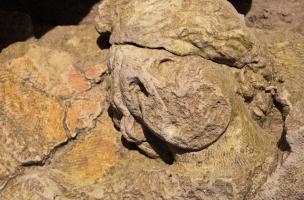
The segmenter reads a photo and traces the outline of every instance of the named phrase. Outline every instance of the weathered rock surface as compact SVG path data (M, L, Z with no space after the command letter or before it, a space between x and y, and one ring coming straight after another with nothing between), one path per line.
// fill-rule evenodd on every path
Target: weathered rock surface
M110 101L114 111L114 120L121 131L125 139L135 144L151 157L156 156L151 153L151 143L148 138L152 135L169 144L169 148L179 148L189 150L200 150L215 142L226 129L231 119L232 106L230 102L231 96L237 92L243 96L255 118L262 124L268 121L267 117L273 110L273 97L277 91L268 88L274 88L275 83L271 69L271 60L264 58L248 62L243 60L247 56L264 56L263 51L259 46L254 37L228 1L211 2L207 1L170 1L152 0L150 1L119 1L115 3L108 1L103 2L99 8L100 15L97 19L97 27L100 32L111 31L110 42L115 45L111 47L109 64L112 82L111 81ZM215 61L224 60L233 60L233 63L226 63L242 68L236 71L240 85L236 85L237 91L225 88L223 82L222 71L217 71L210 75L211 70L220 66L216 62L208 61L205 58ZM231 92L223 95L222 90ZM228 59L227 55L236 57ZM151 15L156 13L156 18ZM182 36L177 32L182 31ZM233 46L228 42L233 41Z
M77 27L57 27L42 38L12 45L0 53L0 199L8 200L13 199L84 199L211 199L303 199L303 193L303 112L303 37L289 32L283 33L241 29L250 34L254 33L264 46L259 49L259 61L243 66L247 61L237 60L232 64L242 69L218 63L218 60L194 52L181 56L166 47L156 48L135 42L114 42L109 52L109 70L105 69L108 50L100 50L96 42L98 36L93 27L81 25ZM124 11L126 1L105 1L101 8L108 3L108 11L102 19L103 31L111 31L121 13L128 13L130 8L134 8L133 0ZM163 1L139 1L138 6ZM225 60L231 54L217 48ZM138 14L130 13L136 17L152 15L148 12ZM208 12L221 1L217 1L206 8ZM151 157L160 157L163 159L149 159L137 150ZM221 8L230 10L229 6L225 2ZM156 36L148 31L145 37ZM232 15L236 11L231 10L226 15ZM226 22L220 14L219 21ZM243 55L237 50L236 57ZM140 24L146 31L146 24ZM137 17L138 22L146 22ZM114 128L114 124L119 128L120 132ZM106 100L111 104L110 110ZM164 13L160 8L157 12Z
M303 82L304 70L303 66L304 62L304 37L299 34L292 34L289 32L259 32L260 38L264 41L274 41L268 44L269 54L275 56L275 68L281 76L284 86L286 90L285 94L288 98L288 102L290 106L289 113L286 119L285 127L286 131L286 137L288 144L286 148L291 150L288 156L283 162L273 173L261 189L256 198L257 199L274 199L278 200L289 199L304 199L304 165L303 167L304 159L304 122L303 118L304 110L304 87Z
M30 167L25 169L24 173L9 182L1 194L3 199L92 199L87 195L91 192L86 188L93 184L105 174L111 167L119 162L123 159L123 152L127 150L121 149L119 135L114 128L110 119L105 112L101 118L97 121L95 129L86 134L79 137L75 142L71 142L56 153L52 159L52 162L48 162L42 167Z
M266 180L267 176L276 166L281 154L276 147L282 131L282 121L280 113L273 107L272 115L267 115L272 126L261 127L253 117L242 97L236 94L241 84L237 77L239 70L225 65L217 64L198 56L188 56L181 58L164 50L151 50L125 45L113 47L111 51L118 51L113 62L125 54L119 54L126 48L130 48L140 56L128 54L130 59L125 59L125 66L118 63L114 67L127 67L128 61L133 60L141 63L147 53L150 53L150 61L160 60L158 56L171 58L160 64L151 65L146 61L147 65L129 65L133 72L139 72L144 69L150 77L149 81L155 85L156 91L165 99L175 97L167 88L178 94L172 105L168 104L168 114L161 109L167 117L179 105L182 94L195 91L195 87L190 87L186 90L179 90L179 85L190 86L194 85L202 86L207 85L206 89L211 90L210 99L219 98L227 112L227 117L229 125L219 140L202 151L192 152L186 152L175 149L173 153L175 161L171 166L159 159L150 159L136 151L131 151L124 147L120 139L121 135L115 129L106 111L100 117L98 113L106 108L104 102L105 96L103 92L107 78L99 76L104 73L105 67L93 51L97 36L89 36L90 26L81 26L77 28L68 27L72 31L71 35L67 34L65 42L61 41L59 35L65 34L64 28L57 28L37 42L30 41L26 43L17 44L3 51L0 58L5 72L16 76L16 80L28 82L29 88L34 88L37 93L45 95L45 99L54 99L58 104L64 113L59 129L64 131L67 142L54 150L44 162L37 166L33 162L27 166L23 166L11 156L11 151L3 151L6 161L4 167L7 179L2 178L4 184L0 194L3 199L130 199L183 199L188 198L209 199L240 199L253 196L261 184ZM138 96L138 102L149 107L150 102L135 84L133 90L123 89L134 98ZM85 90L77 90L72 87L74 78L70 79L65 72L72 69L81 72L75 75L77 83L89 83L90 87ZM152 154L159 143L159 139L145 138L143 144L138 147L146 150L152 148ZM55 92L68 78L71 83L69 93L65 95ZM34 67L22 68L25 57L32 60ZM53 111L49 109L42 114L53 116ZM183 118L179 115L172 115L177 122ZM73 134L75 130L78 135L74 140L69 139ZM53 59L48 59L58 51L62 52ZM129 101L130 106L136 108L136 101ZM83 49L78 46L84 42L87 46ZM57 63L61 54L66 58ZM184 102L190 101L189 105L193 105L187 95ZM58 73L52 68L62 69L62 73ZM197 111L193 109L194 116L200 116ZM101 55L106 53L99 50L95 53ZM149 113L143 112L144 116L149 119ZM171 151L171 148L161 147L166 151ZM122 76L120 81L129 80ZM44 57L43 61L39 61L40 55ZM150 94L151 103L155 98ZM51 46L59 40L59 45ZM188 79L196 71L194 78ZM130 77L134 76L140 74L132 73ZM12 165L17 167L12 172ZM169 75L176 78L167 79ZM215 112L218 105L214 104ZM207 108L202 105L199 109ZM186 71L189 67L193 71ZM120 69L116 73L123 73ZM10 52L19 52L17 55ZM113 73L114 68L108 72ZM151 124L152 129L156 124ZM43 71L47 67L51 69ZM46 73L52 73L53 77ZM47 135L53 135L52 131ZM184 124L180 123L182 129ZM46 48L48 53L44 53Z
M250 7L250 10L246 13L245 17L246 23L248 26L265 29L270 29L287 31L293 31L299 33L303 35L304 31L303 24L304 26L304 12L303 14L304 5L302 0L285 1L283 0L252 0Z
M221 134L225 131L229 123L231 116L231 106L228 97L223 95L220 87L215 83L222 80L216 80L219 76L208 77L209 69L214 67L212 62L192 56L180 58L163 50L151 50L139 48L128 45L116 46L111 48L111 61L110 65L113 69L112 73L111 92L111 103L117 111L122 113L122 118L120 119L120 129L125 137L128 141L138 143L143 142L145 137L143 131L136 133L133 126L136 121L143 122L142 126L145 126L160 138L169 143L177 147L192 150L202 149L217 140Z
M141 46L151 48L163 48L170 52L181 56L190 55L198 55L217 62L224 63L238 67L242 67L246 64L259 61L259 48L254 37L246 26L244 21L229 2L225 0L218 0L214 1L204 0L197 1L173 0L168 1L160 0L138 1L133 0L129 1L113 1L109 0L102 3L99 8L100 17L97 20L97 28L100 32L104 32L108 31L113 32L109 41L113 44L125 44L132 43Z
M195 197L199 199L239 199L255 191L259 184L265 180L266 172L275 166L276 160L273 156L276 152L275 148L277 140L254 124L239 123L244 120L250 121L250 114L239 115L232 121L233 125L222 138L207 150L189 154L180 155L179 161L169 166L159 159L149 159L135 151L130 151L123 147L120 139L120 135L114 128L110 118L104 113L94 129L87 134L80 136L73 142L60 149L54 156L51 162L47 162L43 167L28 167L23 173L9 182L1 193L4 199L51 199L55 198L62 199L159 199L186 199ZM246 108L244 107L239 109L246 113ZM239 103L243 102L240 97ZM256 180L253 182L248 180Z
M93 128L96 120L100 114L104 111L105 95L103 87L94 82L105 72L103 55L96 45L96 40L98 36L95 32L93 26L83 26L78 28L74 27L68 27L71 32L67 33L65 28L57 28L44 37L38 42L34 40L23 43L18 43L11 46L3 51L0 56L0 120L1 126L0 131L1 135L0 140L1 151L0 152L2 161L0 165L1 172L0 179L0 184L4 186L8 179L22 171L22 166L33 165L42 165L51 155L57 148L69 141L71 137L75 137L80 131ZM57 46L58 42L62 42L62 36L67 39L63 45ZM90 61L85 61L82 56L90 58ZM90 56L86 56L86 52L90 52ZM85 77L86 72L91 76ZM74 52L82 52L77 54ZM78 62L82 59L82 63Z

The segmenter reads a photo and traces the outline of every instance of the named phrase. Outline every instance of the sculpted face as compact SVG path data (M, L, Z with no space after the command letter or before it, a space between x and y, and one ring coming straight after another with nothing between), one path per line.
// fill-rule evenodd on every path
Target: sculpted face
M100 5L99 9L100 15L97 28L100 32L111 31L110 41L112 45L110 52L109 66L111 75L110 102L114 112L114 119L125 139L135 144L143 151L151 157L157 157L158 151L152 145L161 141L172 154L178 149L185 151L196 151L201 150L216 142L229 126L229 122L233 119L234 107L233 103L237 95L244 98L248 110L252 115L254 119L263 122L272 109L272 99L275 92L272 87L271 72L267 66L269 62L262 59L262 51L254 36L245 25L242 19L228 2L219 0L213 1L206 0L194 1L176 0L168 1L158 0L138 1L134 0L113 2L109 0ZM233 84L229 86L227 80L232 80ZM151 136L155 141L151 141Z
M217 80L211 80L206 76L208 68L212 67L212 62L193 56L189 56L181 58L174 55L163 50L157 50L145 49L127 45L121 46L113 46L111 50L111 67L113 68L112 75L111 100L112 106L122 113L120 120L120 128L123 134L128 141L138 143L142 142L144 137L143 132L135 128L133 124L138 123L142 126L146 127L150 132L165 142L177 147L190 150L198 150L207 146L219 138L228 126L231 116L231 106L228 98L223 95L220 88L216 83Z

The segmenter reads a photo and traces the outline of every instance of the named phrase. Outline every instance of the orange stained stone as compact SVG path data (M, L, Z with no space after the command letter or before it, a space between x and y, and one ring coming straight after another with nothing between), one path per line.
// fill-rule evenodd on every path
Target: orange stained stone
M119 149L119 144L118 146L120 136L117 132L113 126L111 119L106 115L108 114L103 114L100 122L97 122L96 128L93 129L86 137L81 140L79 140L77 144L62 157L56 162L52 168L58 170L66 176L73 180L73 183L83 185L94 183L98 179L112 166L116 164L119 160L119 154L117 153Z
M77 69L71 65L66 65L66 63L62 63L62 65L57 66L53 65L49 65L49 66L44 63L40 63L36 61L32 58L25 56L26 57L15 58L6 68L13 73L19 78L31 83L34 87L53 95L68 98L75 94L79 94L84 92L91 88L91 84L84 76L81 71Z
M88 66L86 72L85 70L85 74L86 78L93 80L93 79L97 79L107 70L107 66L104 64L99 64L94 66L92 65Z
M20 162L26 162L30 160L36 160L47 154L57 145L67 140L67 137L63 127L64 111L59 102L55 98L49 97L43 93L34 89L16 76L6 72L0 72L0 77L5 77L3 82L0 81L0 105L3 109L6 122L0 130L2 137L0 137L0 146L2 145Z
M17 58L13 60L12 61L8 67L9 71L18 76L18 78L22 78L21 79L30 81L31 83L35 85L35 87L41 89L41 90L45 90L50 81L49 78L48 74L44 74L39 71L39 66L36 65L33 59L30 58L25 56L26 57Z
M78 130L94 127L94 120L99 116L102 111L102 107L100 102L96 99L79 99L77 100L73 100L69 106L68 108L66 122L68 128L71 133L72 137L73 135L74 137Z
M85 79L79 70L75 68L71 68L68 72L68 80L72 90L76 92L77 93L81 93L91 88L90 82L85 80Z

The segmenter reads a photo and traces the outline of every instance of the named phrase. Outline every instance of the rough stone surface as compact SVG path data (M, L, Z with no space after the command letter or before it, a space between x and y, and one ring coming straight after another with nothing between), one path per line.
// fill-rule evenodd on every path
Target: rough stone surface
M303 64L304 52L303 54L304 42L304 37L299 34L292 34L289 32L258 32L262 40L272 40L272 44L268 44L269 54L275 56L275 68L281 76L285 90L284 95L288 97L289 113L285 121L286 137L290 151L289 155L285 159L283 163L279 165L272 175L268 179L261 189L256 198L257 199L274 199L278 200L289 199L304 199L304 168L303 164L304 158L304 122L303 118L304 108L304 94L303 77L304 75Z
M265 29L269 29L280 30L286 31L286 30L295 32L299 33L303 35L304 31L303 24L304 26L304 12L303 14L304 5L302 0L294 0L290 1L278 0L252 0L251 7L250 5L250 10L246 13L245 17L246 23L248 26Z
M163 48L177 55L198 55L217 62L224 63L238 67L244 66L245 64L259 61L259 49L254 37L246 26L244 21L238 13L234 9L230 3L225 0L218 0L214 1L206 0L195 1L175 0L166 1L162 0L136 1L137 0L125 1L108 1L102 2L99 8L100 17L97 20L97 28L100 32L104 32L108 31L113 32L109 41L113 44L124 44L132 43L142 46L152 48Z
M180 58L162 50L148 50L126 45L111 47L111 61L110 65L113 69L112 73L111 92L111 102L114 108L123 115L120 121L120 129L127 140L131 142L141 142L144 136L142 131L136 134L133 125L137 121L141 122L158 137L172 145L182 148L192 150L202 149L217 140L221 134L225 131L229 123L231 115L231 106L229 100L222 94L221 89L216 83L221 80L211 80L208 76L208 69L212 68L212 62L192 56Z
M119 1L115 3L108 1L103 2L99 8L100 15L97 21L97 29L101 32L111 31L110 41L113 45L110 52L109 66L111 77L110 102L114 110L114 120L127 141L134 143L151 157L154 157L149 139L152 135L169 144L169 148L174 147L190 150L200 150L215 142L226 129L231 118L231 106L228 96L237 92L244 98L254 118L259 121L261 126L269 126L268 116L273 110L273 98L276 94L275 88L276 82L273 76L271 59L263 58L247 62L242 59L248 57L264 56L264 50L259 48L254 36L245 25L240 17L228 2L190 1L170 1L153 0L149 1ZM220 84L223 77L216 74L210 75L210 69L218 67L218 59L236 61L232 63L223 62L242 68L236 71L240 85L237 91L232 91L224 96L221 91L226 89ZM229 60L226 55L232 56ZM207 61L206 58L216 62ZM230 40L235 45L229 44Z
M25 170L25 172L9 182L1 194L4 199L88 199L93 199L86 194L90 193L87 187L93 184L105 174L111 167L119 162L122 158L122 152L126 151L121 149L119 136L114 128L110 119L106 113L100 117L96 125L96 128L89 133L82 136L77 139L77 142L72 142L67 145L53 157L51 163L47 163L42 167L32 167Z
M221 199L241 200L288 199L303 199L303 162L304 91L303 84L303 36L289 32L276 32L242 28L260 42L258 62L246 64L240 59L232 64L203 56L197 53L188 53L182 56L166 47L155 48L148 45L152 40L144 44L133 42L114 43L110 50L100 50L97 44L98 35L92 26L81 25L55 28L40 39L13 44L0 53L0 200L19 199L66 199L72 200L121 199L202 199L206 200ZM130 0L126 8L126 1L106 1L99 7L108 6L99 24L104 31L113 31L117 24L117 17L125 16L135 4L135 0ZM227 13L220 10L214 14L221 24L215 28L230 26L231 18L226 25L223 16L235 16L243 28L243 23L228 4L223 2L221 8L228 9ZM193 1L175 1L175 7L180 2L189 3L189 9L185 6L186 11L212 11L220 1L211 2L203 0L195 3L210 2L204 8L193 8ZM174 1L137 1L138 8L153 2L168 5ZM135 17L150 16L152 12L144 12L144 8L129 15ZM138 21L143 31L148 30L144 20L136 17L136 21L128 21L131 25ZM151 26L155 32L146 32L147 38L159 31ZM213 13L209 14L208 19L213 20ZM156 13L164 13L161 8ZM172 13L167 13L169 21ZM221 58L227 58L227 54L223 54ZM120 30L119 34L127 32Z
M96 47L96 40L98 35L92 26L83 26L78 28L74 27L69 27L70 32L62 35L67 38L64 45L56 46L55 44L61 41L62 34L67 31L63 28L58 28L48 34L38 42L34 40L22 43L15 44L6 49L4 49L0 56L0 120L1 126L0 131L1 135L0 139L1 153L1 157L2 161L0 165L1 172L0 181L1 187L5 185L8 180L23 170L22 166L39 165L43 165L56 149L68 142L71 137L75 137L79 132L93 128L98 117L104 110L105 99L104 86L97 84L89 78L100 79L103 73L102 70L86 78L84 74L91 68L100 68L94 66L103 66L104 59L101 57L107 53L103 52ZM90 52L90 61L79 63L82 58L76 52L82 51L81 55L86 56L86 52ZM83 49L80 39L85 44ZM100 56L98 59L96 53Z
M136 199L183 199L187 198L208 199L240 199L253 196L261 184L265 182L267 176L276 166L281 154L276 147L282 131L282 119L280 113L272 106L271 114L264 118L272 122L269 126L261 127L253 117L242 96L235 95L242 84L238 79L239 69L217 64L198 56L188 56L181 58L164 50L151 50L125 45L112 47L111 51L118 50L117 54L111 54L113 63L118 58L124 54L119 54L126 48L138 53L139 56L126 52L130 59L125 59L124 65L119 64L105 72L103 61L93 55L95 47L97 36L88 36L92 30L90 26L81 26L77 28L68 27L72 34L66 33L66 40L59 45L51 46L61 38L56 35L65 33L64 28L58 28L48 34L37 43L33 41L12 46L1 53L0 60L5 65L3 69L10 68L10 71L3 70L16 76L16 80L25 82L31 79L30 87L40 88L36 93L43 93L48 98L58 102L65 114L60 128L66 132L66 139L72 136L75 129L77 137L56 148L50 156L40 166L34 164L23 166L12 158L4 154L8 151L3 151L5 160L3 170L6 177L1 193L2 199ZM119 132L115 130L107 111L103 90L108 87L107 80L111 83L116 76L112 72L123 73L119 67L128 67L135 72L146 70L150 83L154 83L157 93L164 99L174 99L174 94L166 90L171 90L178 94L173 104L167 106L169 111L174 113L174 109L182 101L177 98L183 95L184 90L180 90L179 85L189 85L189 93L195 91L196 87L190 87L194 85L203 86L208 85L205 89L213 91L208 97L221 100L222 104L227 111L228 127L223 129L224 133L216 142L205 149L195 152L189 152L174 148L166 142L162 143L159 137L153 137L145 135L141 139L142 143L138 146L143 151L155 157L159 156L166 161L172 159L176 160L170 166L160 159L150 159L136 151L132 151L132 145L124 143ZM28 52L32 52L34 47L36 54L46 56L43 50L48 49L48 55L52 55L59 50L65 56L70 55L70 59L64 59L58 66L58 70L64 71L74 69L82 73L76 78L77 82L89 82L91 87L86 90L70 93L64 96L50 90L52 83L56 89L66 81L65 73L53 73L55 81L46 81L39 85L37 80L41 77L49 77L42 66L50 67L55 66L54 59L49 59L48 66ZM150 101L145 100L145 95L136 84L133 90L122 89L138 98L143 106L149 105ZM35 64L35 68L28 73L16 61L22 60L26 54ZM126 65L130 62L136 60L141 64L147 53L150 53L150 61L161 60L166 62L143 65ZM197 73L192 78L188 79L192 71L187 72L188 67ZM109 98L111 103L112 90L116 92L110 83ZM86 47L83 49L78 47L84 39ZM134 101L130 101L131 108L139 105ZM12 72L12 62L19 70ZM134 123L135 129L142 130L138 123ZM192 105L190 98L186 96L185 101ZM12 165L18 168L14 172L10 171ZM100 56L107 51L96 51ZM182 117L174 114L178 122ZM140 131L134 131L137 135L142 136ZM152 95L150 87L143 82ZM97 113L104 110L102 117ZM174 79L168 79L169 73ZM121 80L128 81L122 75ZM143 113L149 120L149 114ZM213 105L206 97L206 102ZM197 109L205 109L204 105ZM150 96L152 102L155 97ZM10 52L19 52L17 55ZM163 60L162 57L171 59Z
M65 130L63 129L64 109L56 99L49 97L45 94L38 91L29 84L16 76L10 73L1 66L1 79L0 88L1 92L0 99L0 120L1 127L0 130L1 135L0 140L3 157L1 156L3 160L0 165L1 170L8 171L6 165L10 166L9 171L14 171L18 165L25 165L37 162L41 162L54 148L67 140L67 136ZM0 181L5 181L6 175L1 173ZM7 163L7 161L12 160L13 162Z

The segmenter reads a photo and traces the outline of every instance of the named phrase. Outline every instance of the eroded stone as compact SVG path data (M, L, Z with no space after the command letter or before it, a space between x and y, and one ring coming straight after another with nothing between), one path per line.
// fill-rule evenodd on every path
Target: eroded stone
M67 136L63 127L64 113L64 109L55 98L51 98L44 94L38 91L29 84L18 77L1 69L1 75L2 81L0 84L1 93L0 98L2 123L5 123L1 127L1 144L8 153L19 162L24 164L34 162L39 162L43 160L46 155L48 155L53 148L67 140Z
M180 58L163 50L148 50L126 45L112 47L111 52L111 61L110 65L113 69L112 73L111 98L112 105L123 115L120 121L120 129L128 141L133 142L137 142L141 140L136 134L136 130L133 130L133 124L137 122L146 127L154 134L161 139L175 146L186 149L196 150L207 146L216 140L225 130L230 120L231 112L231 106L228 99L222 93L220 88L204 75L209 72L204 70L204 65L212 65L212 62L207 61L198 57L186 57Z
M82 131L84 132L94 128L97 117L104 111L105 97L106 95L104 85L100 79L99 84L86 78L84 72L91 66L104 66L102 57L106 52L102 53L98 48L96 42L98 35L94 30L94 26L81 26L79 27L69 27L72 33L61 27L56 28L52 31L44 36L39 42L32 40L22 43L16 43L5 49L1 52L0 59L0 131L1 135L0 140L0 152L1 156L0 173L0 188L2 188L9 180L23 172L25 166L43 165L53 154L59 148L68 142L70 137L75 136ZM91 59L90 61L79 63L81 56ZM72 101L72 107L70 108L65 105ZM68 41L61 42L63 36ZM101 55L101 58L97 59L97 55ZM85 45L81 46L84 41ZM85 108L88 110L81 110Z
M254 36L250 32L242 18L228 1L224 0L201 0L197 1L173 0L159 0L139 1L135 0L127 1L122 0L118 1L113 1L109 0L102 3L99 8L99 17L97 20L97 29L101 32L111 31L110 43L115 44L133 44L145 47L154 48L163 48L170 52L180 56L191 55L198 55L216 62L223 63L238 67L241 67L247 64L259 61L259 48Z

